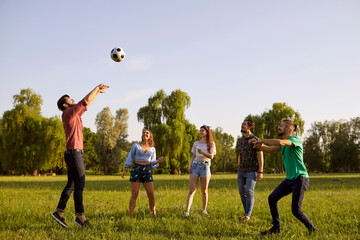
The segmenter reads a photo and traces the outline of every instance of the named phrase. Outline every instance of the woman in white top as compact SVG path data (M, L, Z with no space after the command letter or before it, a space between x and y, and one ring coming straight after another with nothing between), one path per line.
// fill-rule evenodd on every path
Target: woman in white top
M192 148L192 153L193 153L188 171L190 173L189 186L189 192L187 198L187 204L186 209L185 216L189 216L189 212L196 189L199 178L201 183L202 200L203 206L203 214L208 215L206 210L208 201L208 194L207 192L211 174L210 170L211 160L216 154L216 149L209 126L204 125L200 127L199 136L200 134L200 141L195 142Z
M150 209L156 218L155 200L154 193L154 186L153 182L152 169L157 167L165 158L161 157L156 160L156 151L154 147L154 143L152 133L148 130L144 130L142 134L142 139L141 143L134 143L125 162L123 171L121 176L124 178L126 172L126 168L129 168L132 164L133 159L135 158L135 162L132 168L131 173L130 179L131 185L131 192L132 192L130 200L129 209L130 218L133 218L133 215L141 183L142 183L147 193L149 200L149 205Z

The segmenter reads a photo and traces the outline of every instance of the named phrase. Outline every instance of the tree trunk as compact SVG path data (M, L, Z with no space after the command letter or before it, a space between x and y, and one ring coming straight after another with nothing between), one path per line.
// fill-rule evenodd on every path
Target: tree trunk
M108 170L108 165L105 165L104 168L104 173L105 175L109 175Z
M173 174L178 175L178 171L176 170L175 166L170 166L171 172Z
M34 171L33 169L32 176L38 176L38 170L36 168Z

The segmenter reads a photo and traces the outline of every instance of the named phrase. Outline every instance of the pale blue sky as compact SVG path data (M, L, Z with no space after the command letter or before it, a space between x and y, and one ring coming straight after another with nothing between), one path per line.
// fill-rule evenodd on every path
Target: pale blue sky
M157 90L163 89L169 94L172 90L181 89L190 95L192 104L186 112L187 119L198 127L205 123L214 128L219 126L235 137L239 136L241 122L249 114L259 114L271 108L273 102L285 102L301 114L306 123L305 130L315 121L349 119L360 115L360 0L290 1L226 1L165 1L26 1L0 0L0 77L1 83L0 114L12 108L12 96L19 93L20 89L31 88L43 97L42 114L46 117L62 114L55 105L58 98L66 93L78 101L98 84L103 82L111 86L108 92L98 97L83 118L84 125L96 132L95 117L104 107L109 106L113 113L120 108L129 108L129 140L139 140L143 125L137 121L137 112ZM128 56L119 64L110 59L111 48L121 46Z

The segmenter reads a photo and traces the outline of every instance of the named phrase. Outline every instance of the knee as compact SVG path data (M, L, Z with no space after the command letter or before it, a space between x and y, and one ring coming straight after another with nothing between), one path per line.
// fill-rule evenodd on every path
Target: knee
M207 189L202 189L202 195L206 196L207 194Z
M73 188L75 191L76 192L80 191L84 191L85 183L77 183L79 184L75 184Z
M136 193L132 192L131 196L131 200L136 200L138 196L138 193Z
M74 184L67 184L65 187L66 190L74 191Z
M189 190L189 194L192 194L196 192L196 187L190 187Z
M153 200L154 202L155 198L154 194L147 194L147 195L149 199L149 200Z
M254 192L252 189L248 189L245 191L244 192L247 197L249 197L253 196Z
M269 205L270 204L278 202L277 201L277 200L274 195L270 194L268 198Z

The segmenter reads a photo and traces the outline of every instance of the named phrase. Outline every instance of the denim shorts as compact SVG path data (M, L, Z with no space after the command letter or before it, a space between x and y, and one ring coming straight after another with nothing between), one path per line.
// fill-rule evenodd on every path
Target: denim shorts
M211 175L210 168L210 164L194 163L191 165L192 171L191 175L202 177L210 177Z
M152 168L150 164L148 165L140 165L135 163L131 171L130 180L130 182L153 182L153 179Z

